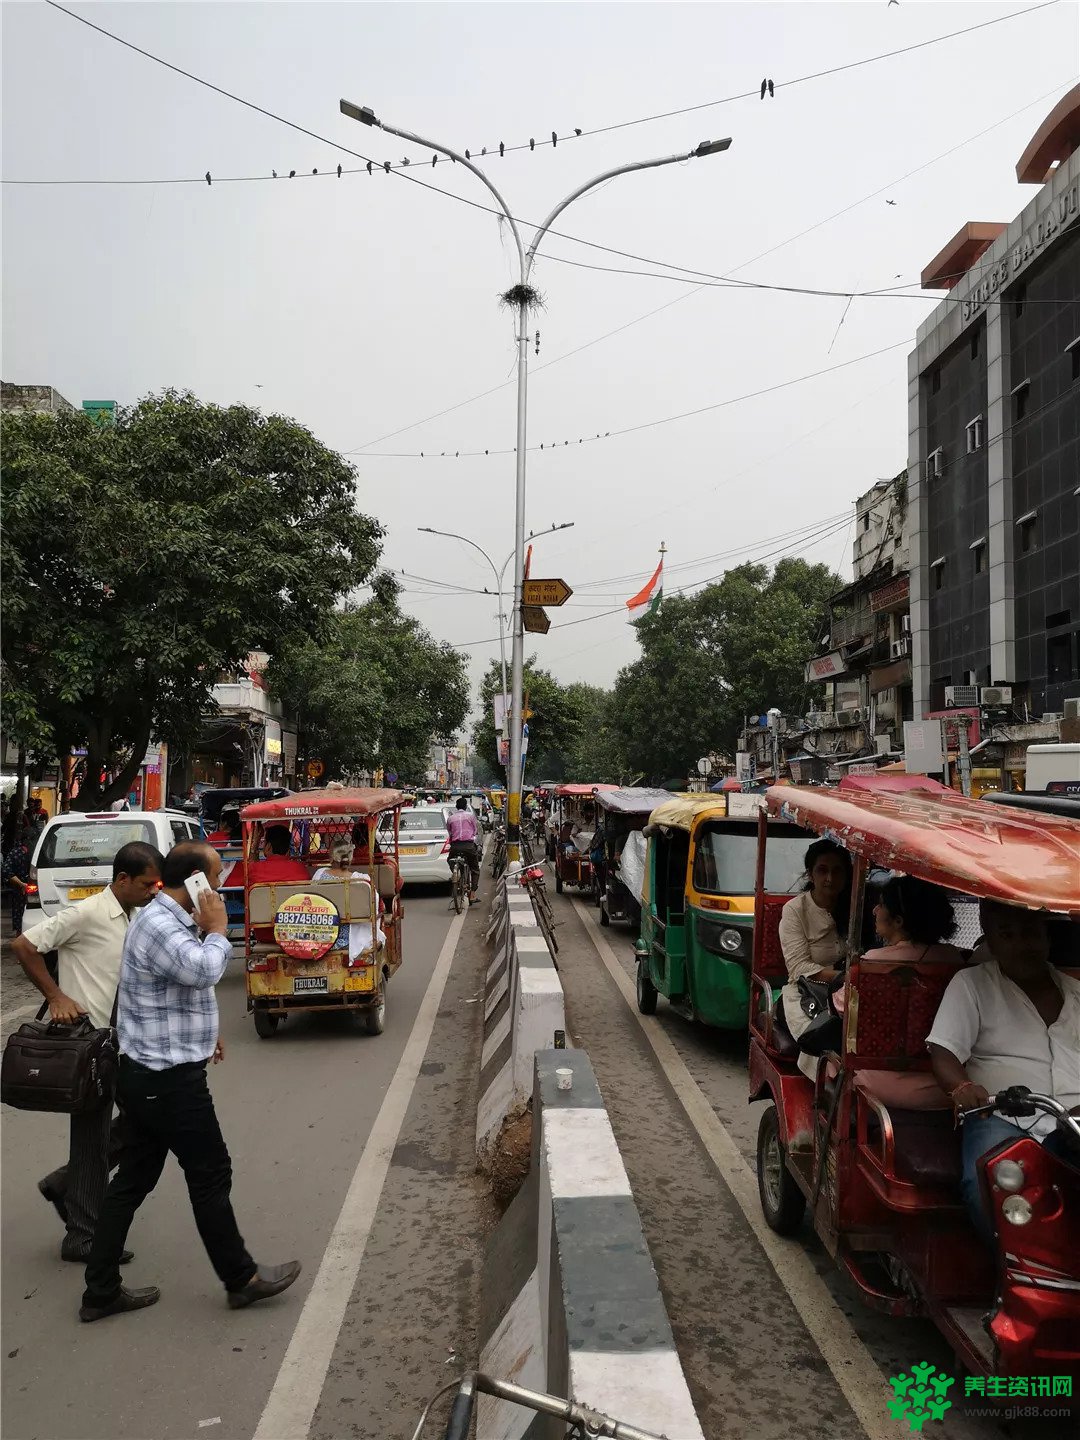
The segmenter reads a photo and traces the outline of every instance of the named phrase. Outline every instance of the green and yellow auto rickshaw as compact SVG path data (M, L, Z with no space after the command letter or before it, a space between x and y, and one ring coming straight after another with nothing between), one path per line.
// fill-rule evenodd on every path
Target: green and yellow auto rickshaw
M661 993L680 1012L709 1026L742 1030L748 1023L758 817L763 797L734 791L727 794L673 796L652 812L645 830L647 845L640 937L637 943L637 1005L642 1014L654 1014ZM766 893L786 895L797 892L803 872L803 857L810 837L796 826L778 820L769 822L769 859L765 882Z

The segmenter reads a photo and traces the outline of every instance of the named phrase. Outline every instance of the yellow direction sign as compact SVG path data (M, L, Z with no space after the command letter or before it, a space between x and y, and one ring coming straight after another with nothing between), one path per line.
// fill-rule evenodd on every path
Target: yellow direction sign
M525 605L523 609L524 631L531 633L546 634L550 628L550 620L545 611L538 606Z
M563 605L574 592L562 578L556 579L525 579L523 590L523 603L527 606L538 606L557 607Z

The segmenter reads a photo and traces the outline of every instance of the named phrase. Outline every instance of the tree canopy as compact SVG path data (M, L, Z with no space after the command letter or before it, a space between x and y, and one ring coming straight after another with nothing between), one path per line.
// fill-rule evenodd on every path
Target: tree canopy
M97 426L82 413L4 415L3 641L3 729L17 744L64 756L73 745L87 745L87 779L78 799L82 808L95 808L126 792L152 736L185 745L194 739L220 674L236 670L254 648L276 653L300 634L324 634L338 597L368 580L377 565L382 530L378 522L356 512L354 468L295 421L240 405L223 408L170 389L117 413L115 426ZM106 766L118 772L104 793L97 778Z
M418 621L400 612L392 586L379 585L376 596L365 604L350 604L330 616L321 638L297 637L272 657L269 675L272 690L299 716L309 753L323 759L328 779L347 778L358 771L381 767L402 777L423 780L431 741L447 742L464 722L469 707L469 686L465 657L445 643L435 641Z

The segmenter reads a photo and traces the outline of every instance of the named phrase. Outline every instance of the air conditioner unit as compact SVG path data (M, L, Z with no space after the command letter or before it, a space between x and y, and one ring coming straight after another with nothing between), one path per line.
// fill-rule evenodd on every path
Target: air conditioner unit
M979 702L982 707L989 708L1009 708L1012 703L1012 686L999 686L997 687L983 687L979 693Z
M837 721L836 712L819 712L821 728L826 729L830 729L835 728Z
M878 755L886 755L890 754L893 748L893 738L891 733L885 733L879 734L874 737L875 750Z
M891 657L893 660L904 658L907 652L907 641L902 639L892 641L890 649Z
M1044 712L1040 718L1040 723L1047 724L1051 724L1059 722L1064 718L1062 714L1057 712Z
M979 703L979 687L972 685L945 686L945 708L966 708L977 707Z
M903 634L911 634L911 618L910 614L903 614L901 617L901 630Z
M1080 698L1064 699L1063 706L1063 718L1067 720L1080 720Z
M861 723L863 717L861 709L855 708L836 712L836 722L838 726L846 728L855 726Z

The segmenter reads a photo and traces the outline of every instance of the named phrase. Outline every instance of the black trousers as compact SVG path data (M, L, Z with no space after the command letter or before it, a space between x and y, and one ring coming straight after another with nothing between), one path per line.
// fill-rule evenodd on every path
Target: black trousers
M112 1095L95 1109L70 1116L69 1160L45 1177L41 1183L48 1186L66 1208L68 1217L64 1251L86 1258L97 1223L111 1171L117 1165L121 1148L121 1121L115 1115Z
M453 841L450 846L449 857L459 856L466 860L468 865L470 878L470 892L475 893L478 888L480 871L480 855L478 843L471 841Z
M239 1232L230 1201L232 1171L229 1153L220 1129L206 1077L206 1062L186 1064L154 1072L122 1056L120 1060L118 1098L123 1114L122 1147L117 1171L105 1194L86 1269L83 1303L90 1306L111 1302L121 1288L119 1261L135 1212L157 1184L169 1153L174 1153L184 1173L196 1224L214 1269L228 1291L243 1289L257 1270Z

